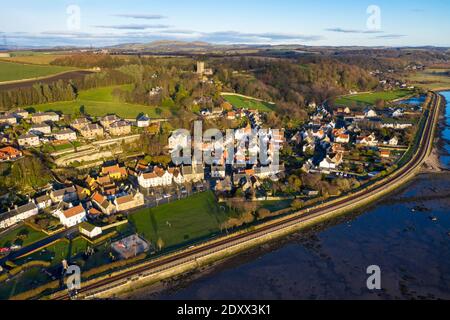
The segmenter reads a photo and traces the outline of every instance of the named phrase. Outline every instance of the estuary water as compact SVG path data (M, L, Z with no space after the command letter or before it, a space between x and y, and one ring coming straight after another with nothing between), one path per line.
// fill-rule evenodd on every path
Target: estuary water
M450 299L450 173L420 175L408 185L374 205L359 212L293 235L276 243L266 245L231 259L198 275L187 275L167 282L158 287L140 289L126 297L133 299L338 299ZM444 119L441 124L441 139L440 147L442 167L450 169L450 104L448 102ZM381 270L381 290L372 291L367 288L367 266L378 265ZM446 99L450 103L450 92L442 92Z

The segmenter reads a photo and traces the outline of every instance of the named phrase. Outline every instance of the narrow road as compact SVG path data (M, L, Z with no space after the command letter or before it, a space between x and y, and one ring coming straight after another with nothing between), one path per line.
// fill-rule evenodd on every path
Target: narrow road
M134 277L148 276L159 271L207 256L211 254L267 235L274 232L290 228L304 222L313 221L320 217L325 216L337 210L347 209L350 210L359 204L366 202L368 198L383 195L387 187L401 183L404 183L411 178L424 162L431 150L433 139L433 130L438 118L438 112L441 98L438 94L433 94L433 98L430 104L430 111L419 144L419 148L409 162L384 180L343 199L337 200L314 209L304 210L292 216L279 219L248 232L234 235L218 241L181 252L153 262L148 262L132 270L123 272L84 287L77 293L81 296L86 295L91 296L96 293L125 284ZM61 295L55 295L53 299L60 300L70 299L69 294L65 293Z

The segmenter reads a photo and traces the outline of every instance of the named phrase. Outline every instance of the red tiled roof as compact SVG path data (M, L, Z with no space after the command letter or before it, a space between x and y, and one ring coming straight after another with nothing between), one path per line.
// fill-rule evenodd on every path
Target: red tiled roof
M80 205L77 206L72 208L71 208L63 212L64 216L67 218L68 218L81 214L85 211L84 208Z
M134 200L133 196L129 195L128 195L121 197L116 200L118 205L126 203L131 202Z

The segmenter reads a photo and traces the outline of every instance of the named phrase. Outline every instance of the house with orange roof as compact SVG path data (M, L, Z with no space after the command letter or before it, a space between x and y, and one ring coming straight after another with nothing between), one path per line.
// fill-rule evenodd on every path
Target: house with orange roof
M383 158L390 158L391 154L392 153L388 150L381 150L380 152L380 156Z
M348 143L350 142L350 138L349 134L339 134L336 138L335 142L340 143Z
M61 224L62 224L68 228L72 227L85 221L86 217L86 212L83 206L82 205L78 205L78 206L67 209L62 211L60 210L56 213L60 220Z
M125 167L121 167L117 164L113 166L111 166L103 167L101 173L104 176L109 176L111 179L116 180L120 180L125 179L129 176Z
M0 161L10 161L15 160L21 157L22 157L23 153L21 151L14 148L10 146L6 146L8 147L1 148L0 151Z
M113 214L117 212L116 208L108 199L98 192L95 192L92 197L91 200L95 208L99 210L103 213L109 215Z
M231 111L227 113L227 119L230 120L235 120L236 118L236 113L233 111Z

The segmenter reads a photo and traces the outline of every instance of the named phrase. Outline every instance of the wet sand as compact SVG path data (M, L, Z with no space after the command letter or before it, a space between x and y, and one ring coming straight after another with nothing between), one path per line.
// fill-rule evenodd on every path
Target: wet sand
M369 207L339 218L325 222L310 229L299 232L279 241L265 245L203 269L122 295L119 299L252 299L256 300L273 299L403 299L450 299L450 165L445 162L450 150L450 106L441 120L435 147L424 168L424 172L399 190ZM366 268L371 265L377 265L381 268L382 290L376 291L368 290L366 284L367 277Z
M450 214L448 210L450 203L450 174L424 174L402 190L372 207L298 233L272 244L265 245L206 269L170 280L123 295L121 299L429 299L450 299ZM380 265L382 272L382 290L373 292L366 288L366 268L372 264Z

